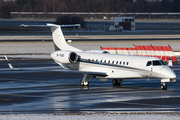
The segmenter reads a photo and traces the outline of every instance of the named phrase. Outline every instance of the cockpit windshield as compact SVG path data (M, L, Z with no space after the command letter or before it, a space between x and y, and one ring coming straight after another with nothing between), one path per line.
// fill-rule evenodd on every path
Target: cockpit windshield
M107 51L103 51L103 53L108 54L110 53Z
M162 60L159 61L164 65L168 65Z
M158 60L154 61L151 62L153 62L153 66L157 66L162 65L160 61Z
M151 61L148 61L146 65L147 66L151 66L151 65L155 66L166 65L166 63L162 60L158 61L160 60L155 60Z

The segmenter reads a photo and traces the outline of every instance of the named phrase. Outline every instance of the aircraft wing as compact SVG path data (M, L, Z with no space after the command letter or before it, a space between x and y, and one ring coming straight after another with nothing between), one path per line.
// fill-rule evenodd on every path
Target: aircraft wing
M107 76L107 74L102 72L98 72L84 71L77 71L68 69L64 69L61 68L59 69L44 70L46 71L55 72L68 73L73 73L82 74L86 74L94 76Z
M10 69L4 69L1 71L7 71L11 70L20 71L25 71L29 72L27 71L34 72L59 72L64 73L62 72L67 73L73 73L82 74L86 74L94 76L107 76L107 75L106 73L98 72L82 71L76 71L68 69L62 67L61 69L60 66L44 67L36 67L20 68L14 68L6 56L4 55L5 58L7 62Z
M83 71L75 71L68 69L62 69L60 70L55 71L57 70L53 71L56 72L64 72L73 73L82 74L86 74L94 76L107 76L107 74L102 72L97 72Z

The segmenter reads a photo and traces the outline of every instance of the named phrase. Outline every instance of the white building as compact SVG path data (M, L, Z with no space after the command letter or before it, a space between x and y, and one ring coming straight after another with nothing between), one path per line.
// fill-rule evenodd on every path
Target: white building
M134 17L114 17L114 25L112 26L110 26L109 30L135 30L135 26Z

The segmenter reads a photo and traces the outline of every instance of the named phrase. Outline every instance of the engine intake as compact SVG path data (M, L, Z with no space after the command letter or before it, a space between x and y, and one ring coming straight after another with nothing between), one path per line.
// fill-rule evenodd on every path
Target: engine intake
M78 59L78 55L74 52L70 52L72 53L69 53L69 61L72 63L76 63Z
M78 59L78 56L75 52L71 51L56 51L51 54L51 58L57 62L64 64L72 63L76 63Z

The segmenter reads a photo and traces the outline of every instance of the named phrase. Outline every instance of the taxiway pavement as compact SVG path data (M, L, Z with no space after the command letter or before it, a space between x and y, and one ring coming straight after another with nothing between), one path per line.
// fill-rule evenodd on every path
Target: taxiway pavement
M90 82L89 87L84 87L80 86L80 81L83 75L79 74L65 73L55 62L50 60L44 61L30 60L32 61L12 61L13 66L17 68L28 68L28 67L41 69L43 70L46 68L50 69L50 71L38 71L34 70L30 71L17 71L9 70L6 61L1 61L0 64L0 114L9 113L19 113L23 114L32 113L38 114L45 113L63 113L104 112L179 112L180 110L180 65L174 65L173 69L177 75L177 82L173 83L167 83L168 89L166 90L160 90L160 80L152 79L149 80L145 79L128 79L123 81L121 86L113 86L111 80L106 82L102 82L97 79L93 78Z

